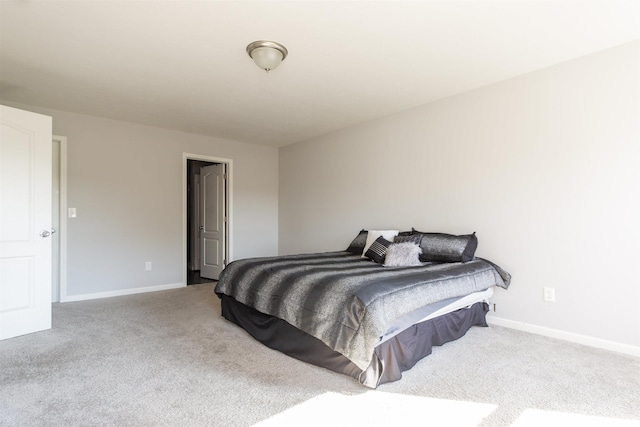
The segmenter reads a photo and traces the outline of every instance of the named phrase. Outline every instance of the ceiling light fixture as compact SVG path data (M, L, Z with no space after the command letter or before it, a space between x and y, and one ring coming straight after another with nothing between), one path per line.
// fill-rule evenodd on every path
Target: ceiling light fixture
M267 73L278 66L286 57L288 53L287 49L282 44L271 41L260 40L251 43L247 46L246 50L249 56L253 59L257 66L266 71Z

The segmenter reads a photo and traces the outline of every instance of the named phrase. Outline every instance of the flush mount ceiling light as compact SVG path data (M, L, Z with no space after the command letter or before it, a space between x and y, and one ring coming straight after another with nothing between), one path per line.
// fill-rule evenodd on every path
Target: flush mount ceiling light
M271 41L260 40L251 43L247 46L246 50L248 54L254 61L256 65L267 72L277 67L286 57L288 53L287 49L281 44Z

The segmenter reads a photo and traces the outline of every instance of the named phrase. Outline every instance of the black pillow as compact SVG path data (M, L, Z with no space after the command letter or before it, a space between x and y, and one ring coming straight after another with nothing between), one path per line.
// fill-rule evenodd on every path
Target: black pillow
M365 255L367 257L380 264L384 262L385 257L387 249L392 243L385 239L384 237L380 236L370 245Z
M418 231L412 228L413 235L422 235L420 246L423 252L419 259L424 262L467 262L474 259L474 255L477 248L478 242L475 232L468 235L453 235L442 233L427 233Z
M346 250L348 252L356 253L361 255L364 249L366 242L368 231L363 229L359 233L354 239Z

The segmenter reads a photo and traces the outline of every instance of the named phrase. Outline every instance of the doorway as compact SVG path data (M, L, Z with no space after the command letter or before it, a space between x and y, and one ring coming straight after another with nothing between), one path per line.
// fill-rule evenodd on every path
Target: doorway
M185 224L184 233L185 240L184 251L184 284L190 285L216 282L221 271L230 260L231 222L231 161L227 159L222 159L196 155L184 154L184 220Z

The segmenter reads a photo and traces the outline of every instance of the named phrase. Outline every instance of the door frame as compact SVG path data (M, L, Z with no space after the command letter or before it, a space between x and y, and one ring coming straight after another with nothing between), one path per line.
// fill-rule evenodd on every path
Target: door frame
M51 301L54 302L64 302L68 301L67 292L67 137L55 135L52 135L52 143L57 141L60 145L60 165L59 163L60 179L59 223L58 235L60 247L59 250L59 278L58 282L59 286L57 293L59 297L59 301Z
M224 239L226 266L233 260L233 246L232 244L233 226L233 160L231 159L211 156L191 153L183 153L182 160L182 189L183 193L182 200L182 213L183 247L182 251L183 261L183 285L187 287L187 274L188 266L187 262L188 240L187 213L188 195L187 186L188 188L187 163L190 160L204 161L215 163L222 163L226 164L226 189L225 200L227 219L225 241Z

